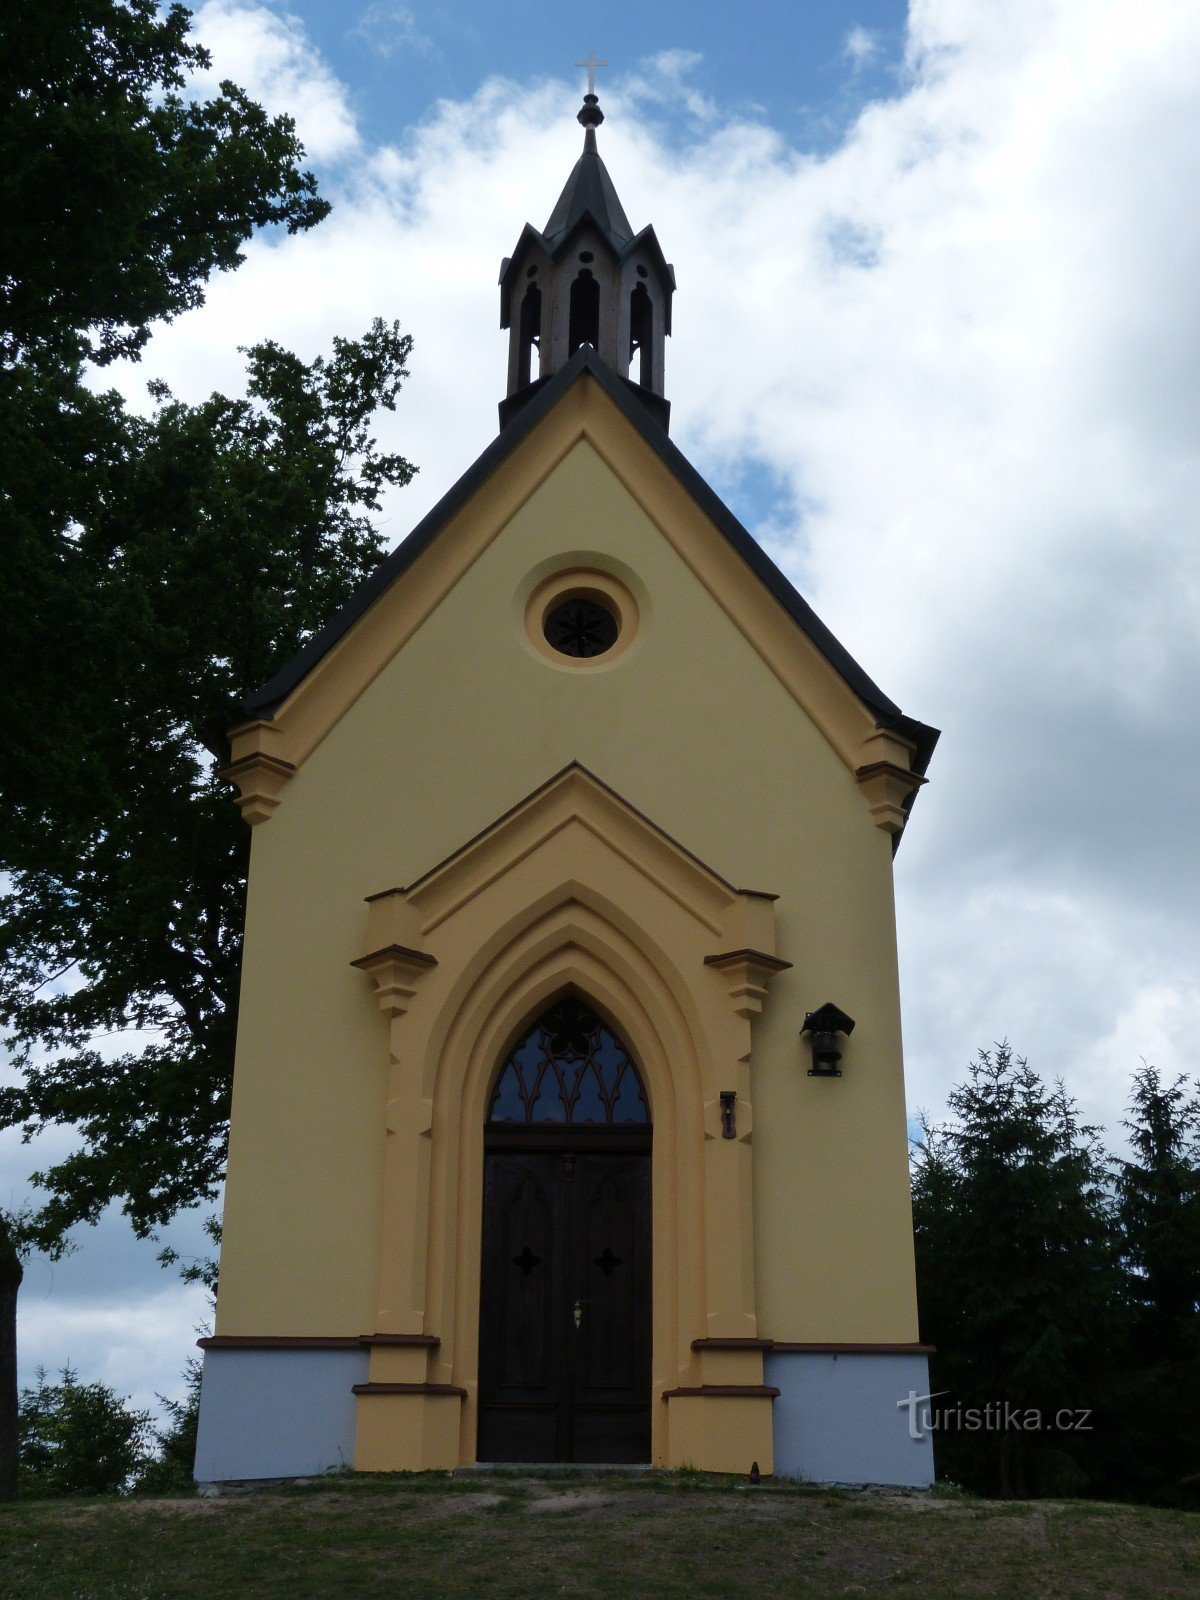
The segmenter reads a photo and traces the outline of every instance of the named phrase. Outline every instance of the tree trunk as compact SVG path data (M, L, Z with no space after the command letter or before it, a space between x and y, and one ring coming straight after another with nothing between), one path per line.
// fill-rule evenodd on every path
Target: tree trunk
M23 1275L23 1269L4 1217L0 1214L0 1501L15 1500L17 1491L18 1439L18 1409L16 1319L17 1295Z
M999 1497L1005 1499L1014 1497L1013 1481L1011 1462L1014 1444L1014 1436L1007 1430L1001 1433L999 1455Z

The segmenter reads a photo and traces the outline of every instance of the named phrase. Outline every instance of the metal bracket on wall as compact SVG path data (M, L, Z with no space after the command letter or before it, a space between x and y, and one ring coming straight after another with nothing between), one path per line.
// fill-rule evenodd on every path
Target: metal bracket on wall
M720 1091L720 1101L722 1128L722 1138L733 1140L736 1136L736 1130L735 1111L737 1096L735 1091Z

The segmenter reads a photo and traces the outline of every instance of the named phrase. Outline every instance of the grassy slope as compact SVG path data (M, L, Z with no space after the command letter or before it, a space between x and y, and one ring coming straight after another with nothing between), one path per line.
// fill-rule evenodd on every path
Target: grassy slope
M43 1502L0 1506L0 1597L17 1600L337 1600L387 1596L389 1600L497 1600L559 1594L708 1600L737 1595L802 1600L846 1595L945 1600L1103 1600L1107 1597L1196 1597L1200 1592L1200 1515L1079 1502L1003 1503L833 1491L683 1476L573 1479L496 1476L353 1479L210 1499Z

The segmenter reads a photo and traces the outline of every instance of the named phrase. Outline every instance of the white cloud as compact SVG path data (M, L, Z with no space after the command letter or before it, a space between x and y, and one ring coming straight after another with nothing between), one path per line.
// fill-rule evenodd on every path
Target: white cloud
M660 52L645 60L636 72L624 76L619 80L622 103L630 108L653 107L667 108L674 114L681 109L698 122L710 122L719 114L715 101L696 90L690 79L704 58L696 51L677 48Z
M881 45L878 32L856 24L848 31L843 47L843 53L855 69L861 68L877 58Z
M346 88L332 74L310 42L298 18L257 5L244 5L235 0L205 0L195 14L193 33L212 55L212 67L194 80L199 91L212 94L221 80L230 78L273 114L291 114L310 161L326 162L350 156L360 143Z
M414 12L406 6L389 3L389 0L377 0L365 8L348 35L387 60L407 50L426 56L434 49L433 40L419 26Z
M681 282L667 373L676 439L707 476L727 478L749 457L785 491L771 515L772 546L827 622L905 709L946 729L897 866L913 1101L936 1111L976 1047L1005 1035L1045 1073L1062 1073L1091 1116L1117 1130L1130 1073L1143 1053L1166 1069L1195 1069L1194 756L1188 743L1197 686L1199 352L1200 12L1190 0L1147 0L1136 16L1113 0L913 0L903 93L867 107L838 148L820 159L796 150L770 127L728 115L689 88L687 60L662 58L605 87L601 148L634 226L653 221ZM333 140L335 214L312 235L253 243L244 269L213 284L208 307L158 335L132 385L159 371L189 397L237 381L236 345L271 336L310 354L380 314L399 316L416 338L412 380L382 437L421 463L420 479L388 502L388 537L400 538L493 436L505 365L494 276L525 220L544 223L579 147L575 84L488 83L467 103L445 102L389 150ZM276 39L277 14L212 0L231 35ZM347 99L318 60L299 52L297 95L344 108ZM704 111L669 142L638 107Z
M126 1292L110 1299L62 1303L54 1294L38 1295L22 1289L19 1302L19 1353L22 1357L20 1379L23 1388L34 1385L37 1366L44 1367L51 1382L69 1365L84 1382L104 1382L139 1409L162 1415L157 1396L175 1399L183 1398L183 1368L186 1358L197 1355L196 1338L210 1316L208 1296L202 1288L175 1286L144 1294Z

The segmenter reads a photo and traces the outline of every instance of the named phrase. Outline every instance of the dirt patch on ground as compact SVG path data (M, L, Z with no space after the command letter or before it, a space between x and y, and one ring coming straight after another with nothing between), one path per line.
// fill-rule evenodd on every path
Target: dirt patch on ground
M481 1491L440 1498L429 1497L419 1500L414 1497L407 1504L414 1509L420 1508L435 1517L450 1517L489 1510L505 1502L506 1496L492 1491Z
M123 1511L134 1516L147 1514L174 1515L185 1517L211 1516L221 1509L221 1503L216 1498L196 1495L188 1497L133 1497L121 1503Z
M525 1508L526 1514L535 1516L552 1515L615 1515L619 1509L625 1509L624 1498L599 1488L557 1489L549 1488L535 1493Z

